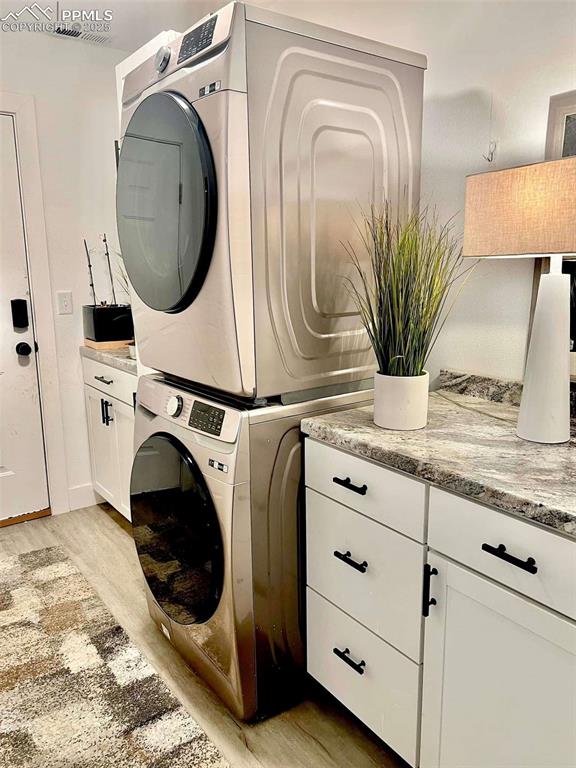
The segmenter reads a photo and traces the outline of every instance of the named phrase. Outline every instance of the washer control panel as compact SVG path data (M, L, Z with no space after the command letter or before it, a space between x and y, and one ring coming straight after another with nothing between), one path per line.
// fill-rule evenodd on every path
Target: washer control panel
M169 423L197 432L226 443L236 443L243 415L241 410L206 398L199 394L178 387L153 374L145 376L141 376L138 383L137 404L153 414L167 419Z
M218 436L221 434L223 419L226 412L222 409L198 400L194 400L188 422L189 426L207 433Z
M216 26L217 16L213 15L208 21L184 35L181 45L177 62L179 64L208 47L212 44L215 26Z

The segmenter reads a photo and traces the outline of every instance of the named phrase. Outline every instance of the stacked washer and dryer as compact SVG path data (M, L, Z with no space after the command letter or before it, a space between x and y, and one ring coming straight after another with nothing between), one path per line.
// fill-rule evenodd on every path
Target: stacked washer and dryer
M134 539L145 578L150 615L191 666L204 677L239 718L250 719L276 710L298 695L303 665L302 515L300 510L301 446L299 423L304 416L369 403L374 360L345 281L354 276L344 242L362 252L356 223L361 209L388 200L398 207L418 204L424 56L238 3L232 3L199 22L124 78L122 136L117 183L117 221L122 254L133 290L134 323L141 362L160 372L139 379L131 499Z

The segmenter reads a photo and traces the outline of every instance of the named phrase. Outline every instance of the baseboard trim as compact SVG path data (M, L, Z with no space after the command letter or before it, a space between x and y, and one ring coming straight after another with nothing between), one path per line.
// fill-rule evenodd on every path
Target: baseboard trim
M12 517L6 518L0 520L0 527L8 526L24 522L49 516L51 516L51 509L49 507L44 509Z
M69 507L70 511L95 505L102 502L102 498L95 492L91 483L88 483L71 487L68 489Z

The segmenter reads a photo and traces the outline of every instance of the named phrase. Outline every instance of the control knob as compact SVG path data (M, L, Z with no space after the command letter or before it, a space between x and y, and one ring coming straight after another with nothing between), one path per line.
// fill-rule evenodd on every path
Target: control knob
M170 60L171 54L171 49L167 46L162 46L156 53L154 62L157 72L162 73L166 68Z
M179 395L174 395L169 397L166 408L168 415L169 415L175 418L179 416L182 412L184 403L183 398Z

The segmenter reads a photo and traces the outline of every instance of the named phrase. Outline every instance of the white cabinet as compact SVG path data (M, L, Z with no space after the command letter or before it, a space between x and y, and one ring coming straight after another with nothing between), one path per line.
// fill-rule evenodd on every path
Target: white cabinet
M426 485L375 463L313 440L306 439L305 462L306 485L322 494L331 498L419 542L425 541L425 523Z
M114 422L107 423L104 416L105 403L109 402L100 391L90 386L85 386L85 398L91 459L92 481L94 489L114 506L117 507L118 479L118 464L116 458L116 439ZM113 418L112 405L107 405L111 418Z
M431 548L567 616L576 619L576 543L572 541L528 523L462 498L435 488L430 489L428 543Z
M412 765L416 765L419 705L420 667L314 591L307 588L307 666L308 672L406 760Z
M525 521L421 482L334 447L307 439L305 452L306 508L308 672L412 765L421 768L576 768L576 607L576 543ZM423 567L426 560L428 578L423 592Z
M84 358L83 365L85 388L85 398L91 461L93 489L130 521L130 481L133 453L134 415L134 396L137 384L137 377L127 372L118 370L96 361Z
M118 504L113 504L127 519L131 520L130 501L130 484L133 456L134 424L134 407L117 400L114 404L115 418L115 436L119 476L118 481Z
M430 594L438 602L431 607L425 630L421 758L421 768L571 768L576 765L576 624L521 596L436 554L429 554L429 564L439 572L432 576Z
M306 568L308 585L387 642L415 661L420 662L422 613L422 579L425 554L424 546L308 488L306 494L306 522L307 540Z
M421 677L422 585L426 548L422 543L425 530L425 488L424 484L342 451L307 439L305 448L307 599L307 671L411 765L416 767L418 757L419 705Z

